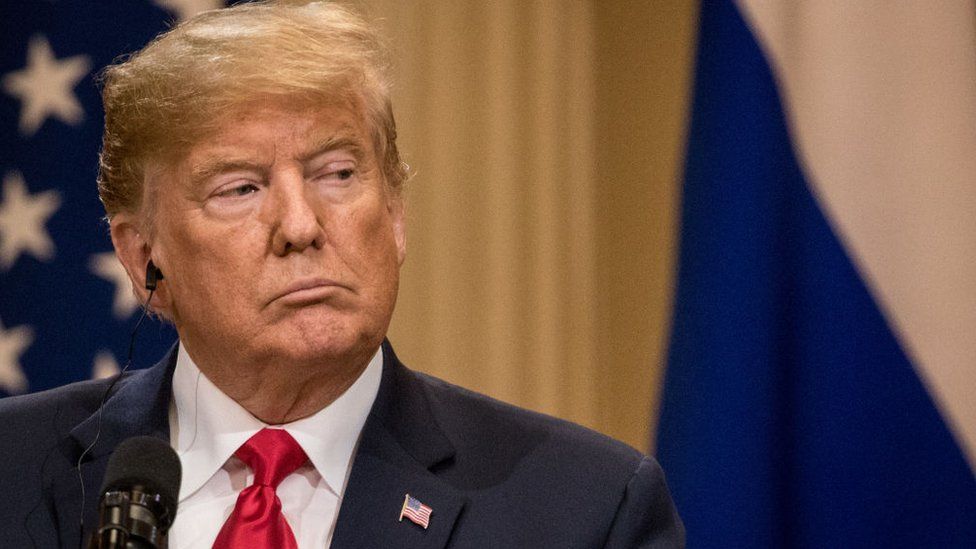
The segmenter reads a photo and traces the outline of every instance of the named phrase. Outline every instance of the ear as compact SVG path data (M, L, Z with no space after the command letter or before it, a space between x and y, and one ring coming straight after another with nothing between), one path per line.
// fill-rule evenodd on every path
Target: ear
M388 208L391 218L395 241L397 247L398 265L402 265L405 259L406 251L405 212L404 199L400 196L391 196L388 201Z
M110 222L110 232L112 241L116 254L126 271L132 283L133 292L140 304L145 303L149 293L145 286L148 261L152 259L152 248L141 229L141 220L132 214L124 213L114 215ZM164 284L160 282L149 306L151 310L166 316L167 291Z

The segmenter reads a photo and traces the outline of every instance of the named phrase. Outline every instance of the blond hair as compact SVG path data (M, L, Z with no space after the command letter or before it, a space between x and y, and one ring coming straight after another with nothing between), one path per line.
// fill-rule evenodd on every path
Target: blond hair
M315 106L349 101L363 109L370 126L380 167L390 188L398 194L408 174L406 165L401 162L396 145L396 130L390 98L389 64L385 47L377 34L362 18L344 7L325 2L291 3L264 1L206 12L165 32L140 51L106 69L102 75L105 124L98 176L99 195L109 218L120 212L143 212L151 225L153 202L147 182L150 163L173 161L215 128L222 116L257 100L270 97Z

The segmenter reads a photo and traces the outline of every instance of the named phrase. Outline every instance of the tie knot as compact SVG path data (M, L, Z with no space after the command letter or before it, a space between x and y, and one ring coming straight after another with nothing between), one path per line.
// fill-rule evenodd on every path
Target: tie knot
M236 451L235 455L251 468L255 476L254 485L265 485L275 489L281 481L296 470L306 462L308 458L301 447L290 434L283 430L265 428L254 435Z

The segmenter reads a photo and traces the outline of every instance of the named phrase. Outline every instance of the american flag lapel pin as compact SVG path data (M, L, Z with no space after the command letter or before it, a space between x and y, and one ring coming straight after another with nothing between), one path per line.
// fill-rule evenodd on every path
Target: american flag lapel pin
M398 521L402 522L405 518L427 530L429 523L432 512L432 509L415 498L406 493L404 501Z

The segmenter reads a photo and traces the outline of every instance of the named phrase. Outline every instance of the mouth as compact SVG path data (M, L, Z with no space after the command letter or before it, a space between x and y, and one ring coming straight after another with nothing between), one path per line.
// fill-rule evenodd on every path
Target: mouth
M301 279L292 283L274 297L270 302L277 302L286 305L297 306L321 302L335 295L337 291L351 289L333 280L321 278L310 278L308 279Z

